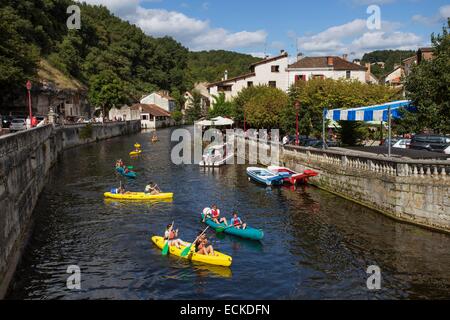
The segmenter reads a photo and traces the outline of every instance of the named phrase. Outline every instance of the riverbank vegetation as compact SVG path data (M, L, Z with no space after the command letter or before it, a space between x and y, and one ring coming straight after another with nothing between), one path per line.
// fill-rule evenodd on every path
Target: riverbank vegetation
M324 79L313 79L305 82L299 82L291 87L288 94L279 89L266 86L256 86L243 89L232 101L225 101L225 96L223 95L214 98L213 108L210 112L210 116L225 116L233 118L238 124L242 124L245 118L248 127L269 129L274 128L280 129L285 133L294 134L296 130L296 117L297 111L294 104L299 101L299 134L307 136L322 137L322 118L324 109L341 108L351 108L381 103L402 98L400 91L383 85L368 85L357 81ZM336 129L346 144L352 145L367 137L370 133L363 124L340 121Z
M430 130L436 133L450 133L450 91L449 87L450 81L450 19L448 19L447 24L443 29L441 34L432 34L431 39L433 46L433 59L429 60L424 60L418 65L413 68L412 72L406 79L406 86L407 96L413 103L416 108L413 112L404 111L404 118L400 123L404 131L411 130L415 132L421 132L425 130Z

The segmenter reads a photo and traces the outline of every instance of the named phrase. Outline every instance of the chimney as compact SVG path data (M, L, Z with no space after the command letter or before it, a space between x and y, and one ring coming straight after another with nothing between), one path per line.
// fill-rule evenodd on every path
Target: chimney
M354 59L353 62L354 64L361 65L361 61L358 59Z
M298 53L297 56L297 61L301 61L299 60L303 59L304 55L303 57L303 53Z
M224 80L228 80L228 72L229 71L225 70L224 75Z
M328 56L327 59L327 65L330 67L334 66L334 57L330 56Z
M367 68L367 73L370 74L371 72L371 64L369 63L365 63L365 67Z
M342 58L347 61L348 55L349 54L343 54Z
M280 54L283 55L285 54L285 50L283 48L281 51L280 49Z

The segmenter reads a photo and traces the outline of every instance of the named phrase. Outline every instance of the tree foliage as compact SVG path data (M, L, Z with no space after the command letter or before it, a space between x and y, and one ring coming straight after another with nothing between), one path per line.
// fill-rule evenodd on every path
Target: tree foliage
M91 84L89 90L89 94L88 94L90 102L95 106L100 107L107 110L115 106L120 108L123 104L128 103L126 90L126 86L120 78L115 74L111 71L104 70L98 75L92 77L90 81Z
M158 89L171 90L176 89L183 93L186 89L187 77L188 50L170 37L154 38L147 35L139 28L114 16L105 6L95 6L68 0L12 0L8 1L0 1L0 96L5 97L8 93L17 94L13 91L22 90L27 78L36 78L39 59L45 59L68 76L79 80L88 87L92 85L91 81L96 80L95 88L102 90L98 87L99 81L95 76L109 72L123 83L128 83L127 91L114 89L115 94L122 94L121 99L138 100L142 95ZM76 4L81 8L81 30L69 30L66 25L67 7L72 4ZM10 99L4 98L3 103ZM90 93L90 97L96 96ZM98 103L97 99L92 102Z
M244 93L245 95L249 95L244 104L244 110L248 124L254 128L266 128L264 129L278 128L284 111L287 107L289 102L289 98L287 94L280 89L267 86L256 86Z
M189 105L190 105L189 109L186 110L186 122L189 123L194 123L194 121L198 120L203 116L202 111L202 97L200 92L196 90L193 90L191 94L192 94L192 102L191 100Z
M423 60L420 65L414 67L412 72L406 80L407 97L412 101L417 110L413 112L404 111L405 119L400 122L402 127L411 131L420 132L426 129L431 130L437 133L450 133L450 50L450 36L449 32L450 26L450 19L449 19L441 34L431 36L434 50L433 59L428 61Z
M364 54L362 59L362 63L369 63L384 62L385 64L384 69L377 65L372 65L371 72L378 78L380 78L386 74L394 70L395 65L401 65L403 60L415 55L415 51L409 50L378 50L368 53Z
M230 78L249 72L249 65L262 59L256 58L250 55L249 55L221 50L211 50L213 51L190 52L189 55L188 65L189 71L189 76L192 83L201 82L203 81L212 82L219 80L224 76L224 72L227 70Z
M300 134L309 135L321 136L322 132L322 117L324 108L330 109L345 108L353 108L381 103L389 102L401 98L401 95L399 91L386 86L380 85L365 84L358 81L323 79L313 79L306 82L299 82L291 87L289 93L290 101L290 105L294 106L295 101L300 101L300 107L299 113L300 117ZM286 115L288 119L287 123L295 123L295 112L292 107L291 112Z
M225 117L234 118L235 108L235 104L231 101L226 101L226 97L224 93L222 92L217 95L218 96L213 96L213 100L212 107L208 112L208 117L210 118L214 118L220 116Z

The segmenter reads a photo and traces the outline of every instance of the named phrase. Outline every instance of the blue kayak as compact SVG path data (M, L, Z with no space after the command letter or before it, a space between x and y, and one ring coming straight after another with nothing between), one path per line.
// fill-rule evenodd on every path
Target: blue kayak
M118 167L117 166L116 171L123 176L130 178L135 178L137 177L137 173L133 171L128 171L128 173L125 173L125 171L122 167Z
M264 236L264 232L261 230L256 229L248 227L245 229L238 229L233 227L229 228L228 229L224 223L220 224L215 223L215 222L211 220L213 219L207 218L205 222L205 223L213 229L216 230L220 228L227 228L222 232L232 235L247 239L254 240L262 240ZM203 213L202 216L202 220L204 216L204 214ZM229 224L230 222L231 224L231 218L230 220Z

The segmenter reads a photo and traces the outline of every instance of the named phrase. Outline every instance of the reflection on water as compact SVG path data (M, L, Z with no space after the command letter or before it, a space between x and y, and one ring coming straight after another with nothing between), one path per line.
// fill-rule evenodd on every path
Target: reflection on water
M9 298L54 299L315 299L450 298L450 237L393 221L375 212L312 187L286 188L267 188L247 181L245 166L228 166L212 169L200 168L194 165L174 166L170 160L171 146L177 144L170 141L170 129L157 132L161 142L152 144L148 133L114 139L66 151L52 172L49 183L42 194L35 210L36 222L33 234L10 289ZM151 243L151 236L162 234L167 223L174 221L183 240L192 241L204 226L199 219L202 209L216 202L227 217L236 209L249 225L265 230L265 239L260 243L210 231L208 236L216 249L233 257L233 267L227 268L196 264L177 257L163 257L160 250ZM105 200L102 194L121 183L129 190L142 190L149 181L155 181L163 190L175 193L173 202L145 202ZM65 289L67 267L73 264L79 265L82 273L82 290L75 292ZM366 289L366 268L377 264L382 270L382 290L373 292ZM113 166L118 157L135 167L139 176L134 180L116 176ZM142 145L143 154L132 159L127 155L136 141Z

